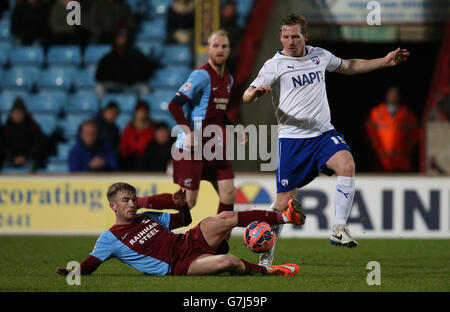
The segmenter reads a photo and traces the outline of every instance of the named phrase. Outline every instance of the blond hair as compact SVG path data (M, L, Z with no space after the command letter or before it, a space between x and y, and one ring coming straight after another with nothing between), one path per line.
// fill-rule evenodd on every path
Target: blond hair
M226 37L229 42L228 32L226 30L222 29L218 29L218 30L212 32L208 38L209 39L207 41L209 46L212 42L212 40L213 36L224 37Z

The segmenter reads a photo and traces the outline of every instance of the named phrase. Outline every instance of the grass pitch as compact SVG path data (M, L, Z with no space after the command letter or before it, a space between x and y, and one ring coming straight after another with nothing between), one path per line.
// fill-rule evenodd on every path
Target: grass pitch
M71 260L82 262L93 247L97 238L88 236L70 237L32 236L0 236L0 291L160 291L195 292L207 291L226 292L241 292L340 291L450 291L450 239L360 239L358 248L351 249L331 246L327 239L280 239L277 245L275 264L293 262L300 265L300 273L293 277L267 276L230 276L226 275L189 277L185 276L146 276L115 259L107 261L91 276L81 276L81 286L68 286L64 277L59 276L55 273L57 266L65 266ZM259 256L247 250L240 237L232 237L230 244L232 254L256 263ZM368 272L366 266L369 261L379 261L381 268L381 286L368 286L366 280Z

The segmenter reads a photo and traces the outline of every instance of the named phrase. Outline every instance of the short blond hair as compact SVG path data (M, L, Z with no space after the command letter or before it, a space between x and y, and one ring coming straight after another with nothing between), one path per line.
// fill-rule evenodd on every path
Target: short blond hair
M115 183L110 186L107 191L107 197L109 202L114 202L117 194L120 191L129 191L133 193L134 194L136 194L136 189L131 185L127 183L121 182L117 182L119 183Z
M212 32L208 38L207 43L208 41L208 47L211 44L213 36L224 37L226 37L229 43L229 41L228 32L226 30L222 29L218 29L218 30Z

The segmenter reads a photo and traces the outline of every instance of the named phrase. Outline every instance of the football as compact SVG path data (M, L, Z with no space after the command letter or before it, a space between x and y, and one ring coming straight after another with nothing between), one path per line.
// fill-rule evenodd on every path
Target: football
M254 221L247 226L244 232L244 236L243 237L245 245L252 251L256 253L261 253L266 251L272 248L274 244L276 235L272 228L267 222L261 221Z

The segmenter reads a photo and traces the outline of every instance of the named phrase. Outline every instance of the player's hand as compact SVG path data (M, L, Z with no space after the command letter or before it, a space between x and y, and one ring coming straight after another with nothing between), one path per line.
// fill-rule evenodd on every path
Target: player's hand
M67 276L72 270L67 269L62 267L58 267L56 273L60 275Z
M389 66L394 66L402 62L406 61L408 57L411 54L405 49L397 48L397 49L387 54L385 58L386 60L386 64L389 68Z
M179 189L173 194L172 198L175 205L180 208L186 205L186 190Z
M253 95L255 98L256 99L267 93L272 91L271 87L266 85L262 85L254 89L254 95Z

